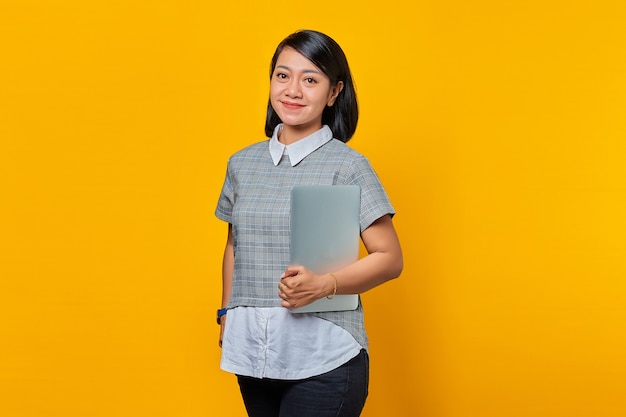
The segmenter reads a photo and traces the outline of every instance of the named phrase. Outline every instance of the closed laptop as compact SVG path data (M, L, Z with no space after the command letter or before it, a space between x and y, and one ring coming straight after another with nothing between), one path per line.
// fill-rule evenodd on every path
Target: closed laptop
M290 234L290 250L291 264L303 265L318 275L336 271L358 260L360 236L360 187L355 185L299 185L292 188L291 195ZM353 310L358 307L358 295L336 295L331 299L323 298L303 307L291 310L296 313Z

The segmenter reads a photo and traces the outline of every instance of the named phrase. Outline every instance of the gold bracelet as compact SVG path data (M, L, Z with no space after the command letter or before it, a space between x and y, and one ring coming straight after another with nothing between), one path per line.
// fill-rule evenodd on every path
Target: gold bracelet
M329 273L330 276L333 277L334 281L334 287L333 294L326 297L326 298L330 300L333 299L336 294L337 290L337 278L333 273Z

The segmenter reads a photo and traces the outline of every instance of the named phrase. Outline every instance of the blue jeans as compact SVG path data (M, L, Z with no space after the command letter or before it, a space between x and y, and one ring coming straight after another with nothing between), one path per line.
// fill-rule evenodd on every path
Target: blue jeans
M358 417L363 409L368 393L369 371L369 357L364 349L359 354L345 364L327 373L302 380L287 380L261 379L242 376L237 377L246 409L249 417Z

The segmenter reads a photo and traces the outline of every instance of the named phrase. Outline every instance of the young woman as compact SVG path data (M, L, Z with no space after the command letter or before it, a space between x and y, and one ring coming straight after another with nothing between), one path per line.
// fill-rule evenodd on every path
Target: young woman
M395 212L377 176L366 158L344 144L354 135L358 118L356 94L347 60L342 50L334 40L320 32L305 30L291 34L278 45L271 62L270 91L265 130L269 139L244 148L229 159L226 176L215 215L228 224L228 235L223 262L223 284L222 307L218 312L222 350L221 369L236 374L249 417L359 417L368 393L369 362L362 306L350 311L292 314L291 310L327 296L362 293L398 276L403 268L401 249L392 221ZM368 254L352 264L328 274L318 275L304 267L289 265L290 190L296 184L359 185L361 192L360 226L361 237Z

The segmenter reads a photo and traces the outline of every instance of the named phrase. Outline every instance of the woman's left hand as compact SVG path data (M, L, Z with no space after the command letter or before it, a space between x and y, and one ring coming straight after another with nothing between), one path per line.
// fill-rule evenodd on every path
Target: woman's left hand
M303 266L289 266L281 276L281 281L278 286L279 291L278 294L282 301L282 306L291 309L307 305L333 292L333 279L330 275L317 275ZM323 279L327 276L329 279Z

